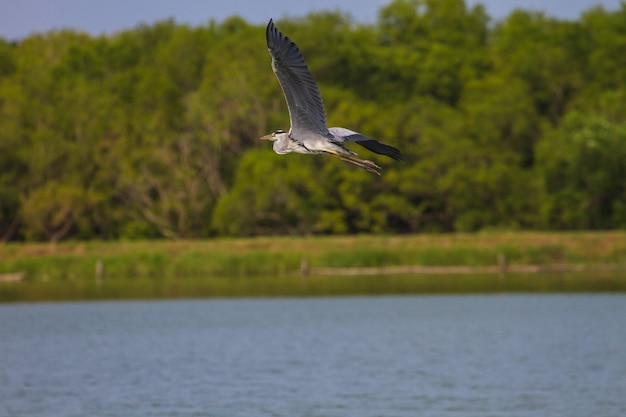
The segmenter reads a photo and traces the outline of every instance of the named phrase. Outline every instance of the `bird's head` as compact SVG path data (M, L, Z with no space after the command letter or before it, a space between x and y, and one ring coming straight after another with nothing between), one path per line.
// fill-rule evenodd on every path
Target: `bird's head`
M276 141L283 137L285 137L289 134L280 129L271 133L260 138L261 140L265 140Z

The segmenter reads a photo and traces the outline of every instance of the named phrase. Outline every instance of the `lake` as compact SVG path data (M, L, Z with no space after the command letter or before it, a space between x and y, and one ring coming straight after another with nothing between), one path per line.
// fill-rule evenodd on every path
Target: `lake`
M626 295L526 295L504 295L305 298L17 304L0 305L0 417L167 416L347 416L362 417L387 416L517 416L617 417L626 415Z

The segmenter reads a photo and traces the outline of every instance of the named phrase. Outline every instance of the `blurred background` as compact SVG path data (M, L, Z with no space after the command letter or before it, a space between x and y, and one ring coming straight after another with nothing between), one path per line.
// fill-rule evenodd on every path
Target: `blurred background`
M277 0L268 0L261 3L251 0L236 0L220 3L197 0L183 0L176 2L160 0L148 2L141 0L115 0L104 2L91 2L84 0L27 0L21 1L1 0L0 4L3 12L0 18L0 36L10 39L20 39L37 32L45 32L52 29L69 28L89 33L93 35L106 34L131 28L141 23L150 24L160 20L172 18L179 23L194 25L204 25L211 19L223 20L236 14L251 23L259 24L264 23L271 17L275 18L303 16L311 12L339 10L350 15L353 19L361 23L376 23L380 9L390 3L389 0L338 1L334 0L301 0L289 2ZM548 2L540 0L470 0L465 2L469 6L482 4L491 18L498 20L508 16L515 8L542 12L550 16L565 19L577 19L581 13L593 6L600 5L609 10L617 10L620 6L620 0L561 0Z
M448 232L488 230L589 230L624 229L626 220L626 2L569 2L425 0L338 2L225 2L221 5L198 2L84 2L3 1L0 32L0 241L54 241L69 239L195 238L225 236ZM263 29L272 16L280 29L299 45L325 99L329 124L348 127L400 148L406 157L400 164L360 150L362 156L379 162L385 173L379 179L329 158L298 155L278 156L257 138L269 132L290 127L283 96L270 67Z

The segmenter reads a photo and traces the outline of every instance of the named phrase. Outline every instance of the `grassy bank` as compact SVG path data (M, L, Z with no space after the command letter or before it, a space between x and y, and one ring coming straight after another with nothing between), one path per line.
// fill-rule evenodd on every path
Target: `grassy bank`
M474 234L390 236L282 237L185 241L100 242L67 242L55 244L0 244L0 274L23 272L25 280L19 283L0 283L0 298L9 299L15 298L20 285L44 283L35 299L46 299L87 298L101 298L177 296L300 295L359 293L470 291L503 291L528 289L528 278L508 277L505 283L499 277L410 277L311 277L305 284L298 276L302 259L306 258L311 267L377 267L410 265L445 266L449 265L474 266L494 265L499 255L504 255L509 265L534 264L544 265L565 263L590 265L603 263L626 264L626 232L544 233L525 232L493 233ZM585 278L588 274L561 275L558 282L572 290L626 290L626 272L602 273L600 286L595 278ZM96 282L96 265L99 260L103 266L102 281ZM553 285L539 285L536 290L555 290Z
M217 277L280 276L298 274L302 258L306 258L312 267L373 267L407 265L462 265L471 266L494 265L499 254L505 254L508 264L603 263L626 263L626 232L548 233L520 232L440 235L307 237L286 237L171 241L93 242L70 242L54 244L0 244L0 274L21 271L31 280L65 280L94 278L96 261L103 261L105 277L112 278Z

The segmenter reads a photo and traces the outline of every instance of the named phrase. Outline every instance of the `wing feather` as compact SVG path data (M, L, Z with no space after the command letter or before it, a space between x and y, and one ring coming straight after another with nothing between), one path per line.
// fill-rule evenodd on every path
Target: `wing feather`
M338 141L343 142L345 141L350 142L354 142L373 152L387 156L398 161L403 159L401 152L396 148L378 141L374 139L348 129L340 127L333 127L328 130Z
M290 117L291 129L297 136L297 131L313 132L328 135L326 120L326 116L322 99L319 89L312 75L308 69L301 53L296 44L278 30L271 18L266 29L267 46L272 59L272 68L282 88L287 104Z

